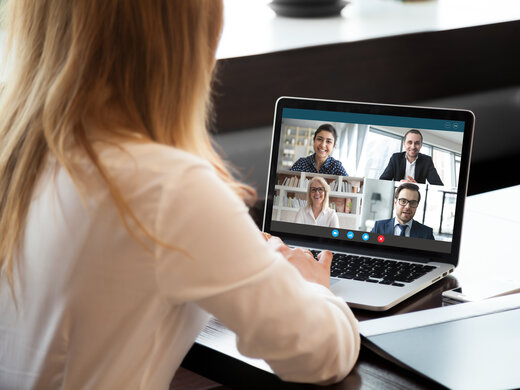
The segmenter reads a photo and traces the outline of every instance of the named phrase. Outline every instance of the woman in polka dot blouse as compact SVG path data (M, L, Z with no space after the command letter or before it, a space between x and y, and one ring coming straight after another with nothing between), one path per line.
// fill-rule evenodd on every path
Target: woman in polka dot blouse
M298 159L291 168L292 171L309 172L335 175L348 176L341 162L330 156L335 146L337 135L336 129L331 124L324 124L319 126L314 135L313 139L314 143L313 146L314 152L312 155Z

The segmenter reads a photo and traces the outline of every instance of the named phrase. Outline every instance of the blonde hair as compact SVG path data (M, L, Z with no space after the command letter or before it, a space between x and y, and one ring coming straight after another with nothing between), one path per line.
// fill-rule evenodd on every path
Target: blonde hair
M319 182L321 186L325 189L324 200L322 206L322 210L326 210L329 206L329 199L330 187L324 178L317 176L315 176L309 181L307 191L307 207L313 208L312 207L312 206L311 184L315 182Z
M13 292L13 257L23 238L27 214L36 182L49 152L68 171L77 185L82 183L81 172L73 165L70 148L79 148L84 151L108 188L126 228L133 235L128 221L157 242L137 219L97 156L89 137L89 130L94 128L124 136L174 146L207 159L215 168L218 175L246 202L253 202L255 194L253 189L235 180L213 146L207 128L210 109L210 93L215 61L215 52L222 27L222 0L157 0L127 1L105 0L12 0L6 5L6 19L9 35L8 51L11 70L0 100L0 267Z

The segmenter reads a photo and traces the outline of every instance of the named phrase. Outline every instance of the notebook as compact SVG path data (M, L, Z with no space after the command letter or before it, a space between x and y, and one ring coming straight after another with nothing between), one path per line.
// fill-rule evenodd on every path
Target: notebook
M387 310L451 273L458 263L464 204L466 195L475 116L470 111L289 97L282 97L276 102L263 224L263 231L278 236L291 246L307 248L316 254L325 249L334 253L331 271L331 291L341 297L353 307L377 311Z
M520 294L506 296L480 301L427 310L360 322L359 327L363 345L389 360L428 378L449 389L512 389L520 387L520 373L518 369L518 351L520 347L517 325L520 320Z

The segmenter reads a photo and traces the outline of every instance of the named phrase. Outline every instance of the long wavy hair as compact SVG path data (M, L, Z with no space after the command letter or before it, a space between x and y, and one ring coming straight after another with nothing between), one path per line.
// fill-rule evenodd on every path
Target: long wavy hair
M26 220L33 192L47 155L51 154L69 173L77 186L83 184L81 173L72 160L71 148L78 148L86 154L108 188L125 226L133 236L130 226L135 226L151 238L157 241L138 220L100 161L89 137L90 128L102 129L105 133L173 146L188 151L211 162L219 176L247 203L253 201L255 194L253 189L235 180L224 162L215 150L207 130L210 107L210 94L215 62L215 53L222 27L222 0L12 0L7 3L4 13L8 32L8 73L0 98L0 267L13 292L13 259L23 240Z

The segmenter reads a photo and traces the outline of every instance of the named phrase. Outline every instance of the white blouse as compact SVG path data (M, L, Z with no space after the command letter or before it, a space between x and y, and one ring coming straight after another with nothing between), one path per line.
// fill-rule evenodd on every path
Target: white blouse
M313 225L329 227L335 228L339 228L339 220L336 211L330 208L326 208L320 212L316 219L311 208L306 206L299 209L297 214L295 218L295 222L297 223Z
M0 389L167 389L175 372L211 313L237 334L237 347L244 355L264 359L282 379L301 382L331 382L340 380L352 369L359 351L357 321L346 304L324 287L305 281L294 267L267 245L242 202L219 178L207 162L167 145L125 144L126 152L114 147L98 147L103 162L137 217L155 236L176 249L168 249L155 243L136 230L136 234L146 248L127 232L107 190L85 159L79 159L88 172L90 195L82 199L66 171L58 167L55 176L51 160L39 182L29 210L24 242L17 256L15 270L16 308L5 279L0 282Z

